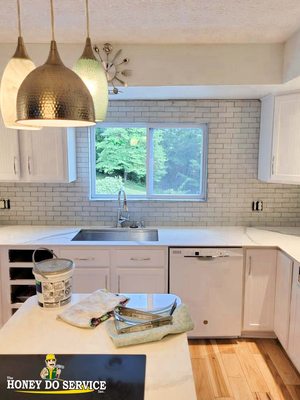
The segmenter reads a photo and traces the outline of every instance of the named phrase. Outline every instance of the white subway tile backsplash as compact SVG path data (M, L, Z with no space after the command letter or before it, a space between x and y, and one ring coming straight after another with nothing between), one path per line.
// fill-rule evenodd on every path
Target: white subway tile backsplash
M288 225L293 226L300 225L300 186L267 184L257 181L257 169L260 111L260 102L256 100L176 100L154 101L143 100L125 101L111 101L107 121L112 122L171 122L208 123L209 127L208 180L207 202L185 201L181 202L165 201L129 201L129 208L132 219L143 219L147 225L183 226L242 225ZM117 201L89 201L89 167L88 163L89 141L86 129L77 129L77 181L69 184L0 183L0 197L11 199L11 210L0 210L0 224L73 225L111 225L116 221ZM252 201L257 199L264 200L264 211L259 213L251 211Z

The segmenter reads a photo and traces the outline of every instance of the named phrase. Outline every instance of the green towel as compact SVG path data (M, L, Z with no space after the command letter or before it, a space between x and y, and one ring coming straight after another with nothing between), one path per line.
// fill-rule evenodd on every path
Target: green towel
M138 332L126 333L122 334L118 334L115 327L114 321L112 320L106 322L106 328L108 333L116 347L121 347L133 345L160 340L164 337L169 334L175 334L184 332L192 330L194 327L194 325L188 310L187 306L184 304L180 304L175 310L173 314L173 323L169 325L166 325L142 331Z

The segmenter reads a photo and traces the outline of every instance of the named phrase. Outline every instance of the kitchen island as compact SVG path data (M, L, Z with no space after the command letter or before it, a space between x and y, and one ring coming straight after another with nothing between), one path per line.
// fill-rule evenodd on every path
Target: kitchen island
M137 345L128 347L116 348L106 332L105 322L94 329L83 329L74 327L56 319L58 310L45 310L38 306L36 296L29 298L23 305L3 327L0 331L0 354L40 354L45 355L49 353L60 354L146 354L145 400L163 400L167 399L178 400L196 400L193 376L186 334L171 335L158 342ZM73 295L71 304L76 302L86 295Z

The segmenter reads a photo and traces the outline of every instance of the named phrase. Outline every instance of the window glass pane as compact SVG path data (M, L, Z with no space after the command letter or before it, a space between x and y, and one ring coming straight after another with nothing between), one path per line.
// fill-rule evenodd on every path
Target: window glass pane
M147 132L146 128L130 128L108 127L106 128L96 128L95 139L96 185L96 194L117 194L122 185L128 195L146 195L146 180Z
M154 161L153 172L153 194L158 195L192 195L201 194L202 190L202 181L203 131L199 128L161 128L152 130L153 136L153 157Z

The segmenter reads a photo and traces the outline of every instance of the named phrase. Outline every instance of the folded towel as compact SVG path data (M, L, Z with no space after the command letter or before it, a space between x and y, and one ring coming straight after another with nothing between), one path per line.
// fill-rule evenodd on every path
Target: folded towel
M83 328L93 328L110 317L113 309L120 304L125 304L128 300L127 296L113 294L103 289L101 289L94 292L82 300L68 308L58 315L57 318L62 320L72 325Z
M114 322L113 320L107 321L106 326L107 331L112 340L116 347L120 347L161 340L164 337L169 334L173 334L180 333L192 330L194 327L194 325L188 310L187 306L184 304L180 304L175 310L173 314L173 323L170 325L166 325L142 331L129 333L119 334L117 333Z

